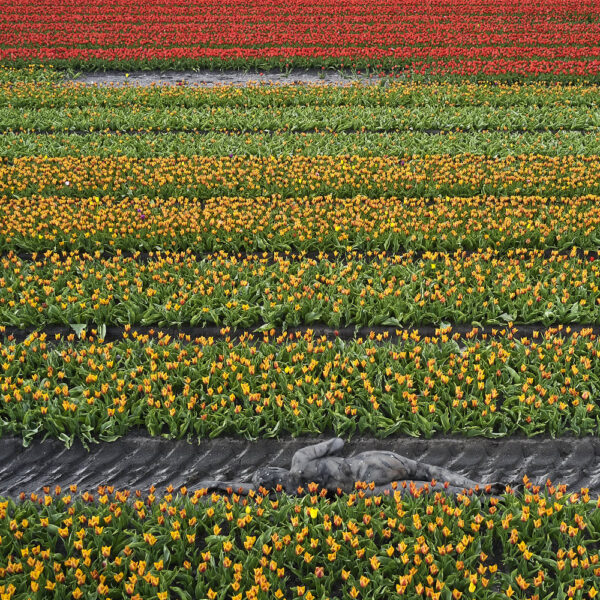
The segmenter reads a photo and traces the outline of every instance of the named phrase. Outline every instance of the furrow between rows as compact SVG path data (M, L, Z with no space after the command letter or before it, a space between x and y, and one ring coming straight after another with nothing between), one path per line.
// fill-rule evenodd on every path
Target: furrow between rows
M157 341L166 336L184 343L192 341L212 338L216 340L238 340L242 338L254 337L257 344L261 341L263 332L273 338L288 336L291 340L309 334L316 338L323 336L331 341L337 338L342 340L367 339L383 342L412 338L436 339L445 334L458 340L481 339L504 337L508 334L516 339L538 337L543 338L549 335L566 337L583 332L589 332L596 336L600 334L600 324L578 323L544 325L540 323L526 324L508 324L486 325L467 323L447 323L424 325L414 327L392 326L378 326L366 327L350 326L334 328L320 323L283 328L261 323L254 327L240 328L213 326L193 326L186 323L176 327L171 326L139 325L99 325L94 323L82 324L45 326L40 328L28 327L0 326L0 332L6 339L16 342L21 342L34 336L43 338L47 344L52 344L70 338L83 337L102 339L106 342L118 341L128 337L139 337Z
M154 484L161 494L167 485L197 489L204 480L247 481L257 468L268 465L289 468L293 454L302 447L321 441L327 436L250 441L234 438L222 438L190 444L184 440L174 441L149 436L142 432L133 432L114 442L94 444L88 451L78 442L67 451L59 440L39 441L24 449L21 439L11 437L0 439L0 457L2 461L0 472L0 496L16 497L20 493L42 493L43 487L78 485L80 491L94 492L99 485L112 485L117 489L148 490ZM564 483L574 492L583 487L589 488L591 494L600 493L600 437L575 438L571 437L525 439L518 436L503 440L471 439L458 436L438 436L428 440L405 437L387 438L383 440L367 437L354 438L346 444L344 455L350 456L366 450L380 450L393 451L417 461L445 467L479 481L494 480L513 484L521 482L525 474L535 484L544 485L547 480Z

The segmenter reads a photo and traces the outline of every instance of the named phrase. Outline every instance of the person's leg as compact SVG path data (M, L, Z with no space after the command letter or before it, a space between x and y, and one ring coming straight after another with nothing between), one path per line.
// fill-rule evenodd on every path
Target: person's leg
M393 496L394 492L399 492L403 496L411 493L411 490L422 490L422 493L426 491L429 493L444 492L448 495L456 495L462 493L465 488L451 485L446 487L443 483L437 482L435 486L431 486L431 481L399 481L384 485L376 486L372 488L369 486L363 490L364 494L369 497L375 496L388 495Z
M442 467L431 465L410 459L392 452L374 451L360 454L353 458L357 460L359 481L374 481L376 485L381 485L391 481L408 480L430 480L434 479L442 483L447 482L451 485L462 488L485 487L485 484L478 482Z
M474 489L478 487L483 491L487 485L486 483L478 482L448 469L416 461L411 461L413 470L412 476L421 479L426 479L435 480L443 484L447 482L452 486L459 488ZM493 483L494 492L499 484Z
M412 480L417 481L435 480L443 484L447 482L454 487L462 489L474 489L478 487L484 491L487 484L478 482L442 467L431 465L410 459L392 452L382 451L366 451L346 460L351 472L350 478L355 481L374 482L376 486L382 486L394 481ZM493 483L492 493L499 493L503 487L499 484Z

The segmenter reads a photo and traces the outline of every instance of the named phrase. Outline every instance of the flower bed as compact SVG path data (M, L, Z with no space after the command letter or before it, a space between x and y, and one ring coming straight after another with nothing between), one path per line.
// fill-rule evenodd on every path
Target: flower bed
M267 131L251 132L204 132L158 131L135 133L119 131L102 131L62 133L9 132L0 136L0 154L8 160L33 155L55 157L80 157L92 155L102 158L117 156L148 158L158 156L165 157L177 154L185 157L242 155L265 156L288 154L300 154L312 157L323 155L338 156L360 156L387 155L405 159L414 155L460 154L467 149L473 154L497 156L503 158L515 155L535 154L549 156L596 155L600 146L600 134L594 128L584 132L567 130L553 132L485 131L429 132L402 130L391 132L345 131L343 135L326 131L314 132Z
M540 98L532 93L527 103L519 103L520 86L514 86L517 97L514 105L507 105L502 93L490 86L490 95L499 104L494 106L469 96L469 88L436 86L430 94L434 98L439 90L441 107L415 94L413 85L391 87L391 91L374 85L375 91L361 95L354 91L355 87L343 88L336 94L321 92L319 86L313 86L313 94L283 88L268 95L253 93L253 87L242 90L225 88L218 94L213 90L190 88L180 95L161 93L161 88L151 88L153 94L134 88L91 88L98 95L90 97L90 90L77 85L59 86L52 84L44 95L37 91L39 84L27 84L3 90L8 105L0 109L3 130L13 131L32 130L39 132L120 130L125 131L181 130L221 131L326 131L367 130L372 132L406 130L418 131L425 130L461 131L506 130L531 131L553 129L593 130L600 124L600 115L593 108L593 100L588 94L576 95L577 87L570 95L553 93L550 98L562 98L562 102L552 105L547 97L541 106L533 103ZM570 98L577 98L576 104L571 105Z
M596 597L600 571L597 538L600 531L600 509L583 488L580 494L565 495L564 488L549 485L543 491L528 484L528 489L522 494L488 498L465 494L454 498L415 489L382 496L365 497L363 491L331 500L324 499L315 485L301 498L255 494L250 497L206 495L206 489L192 493L182 487L175 496L171 486L163 498L102 486L97 494L75 494L78 490L45 489L43 494L0 502L0 590L6 598L43 597L51 592L58 598L86 596L148 598L256 598L267 595L277 598L353 598L383 595L387 597L478 598Z
M67 444L114 440L139 427L156 436L194 440L227 435L257 438L307 434L431 436L438 433L500 437L514 435L599 435L600 343L589 329L566 337L554 330L517 340L510 323L600 323L598 97L600 22L595 1L458 1L297 2L151 2L100 0L56 4L0 1L0 64L50 63L71 69L179 67L348 67L403 76L405 84L337 87L104 88L65 84L56 69L0 70L0 436L19 435L26 445L44 435ZM364 483L355 494L327 498L312 484L295 499L284 495L219 496L168 488L164 498L106 487L76 495L76 487L0 501L0 598L98 598L358 598L590 598L598 595L600 504L586 490L567 496L564 487L535 488L525 480L525 492L496 498L399 488L395 494L366 498ZM392 343L384 333L350 341L297 333L275 336L272 326L311 325L440 325L432 339L407 333ZM186 326L257 327L239 338L189 339ZM460 339L443 322L498 325L490 336L473 331ZM136 325L178 327L179 336L137 334ZM4 334L6 326L41 328L21 343ZM506 85L501 82L530 77L577 85ZM434 83L437 77L487 79L487 85ZM63 338L46 334L52 324L68 324L76 333ZM123 325L123 340L104 342L106 328Z
M476 84L467 82L454 83L447 81L433 82L426 86L410 81L388 82L384 85L352 82L340 86L315 84L298 85L291 80L288 84L271 86L257 83L248 86L220 85L209 87L178 85L164 85L140 86L136 85L108 86L84 85L75 81L65 81L65 73L54 69L10 70L0 65L0 96L6 104L3 108L18 107L30 109L55 109L95 107L105 113L130 106L181 109L184 117L191 108L204 110L208 107L221 107L222 113L211 118L223 118L232 108L279 109L295 107L301 109L317 104L325 114L337 107L351 107L356 110L391 108L400 109L404 117L407 110L437 107L444 114L451 115L451 107L460 108L472 106L480 113L482 108L488 108L491 119L503 108L507 114L512 110L525 111L532 120L544 119L543 125L552 125L549 116L569 111L579 119L595 118L580 111L584 107L595 108L600 88L598 84L579 82L568 86L531 82L504 83L497 81ZM137 119L153 119L152 114L141 115L141 107L133 117ZM32 114L21 115L22 122L27 123ZM528 111L534 107L542 112L536 116ZM494 126L502 126L501 122L496 119ZM243 112L249 119L253 113ZM172 114L171 119L177 119L177 114ZM413 126L408 121L405 126Z
M278 156L294 154L309 156L394 156L406 161L413 157L472 154L503 158L526 155L563 156L567 162L575 155L595 156L600 145L595 104L599 89L595 85L551 86L536 84L505 85L497 81L486 85L438 83L425 87L406 82L391 85L303 86L298 85L201 88L182 86L137 87L129 86L115 88L56 83L61 74L51 70L15 72L0 68L0 112L3 134L0 138L0 154L7 159L35 156L94 157L103 158L125 155L132 158L181 156Z
M490 247L499 251L520 248L593 250L586 258L593 261L600 239L600 197L591 195L573 198L549 198L534 196L443 198L428 200L421 198L372 198L361 196L349 198L319 197L283 198L279 196L250 198L236 197L217 197L201 201L188 197L165 198L98 196L94 197L46 196L34 195L0 202L0 251L18 251L42 252L59 248L64 250L149 251L158 248L205 253L218 251L235 252L347 252L354 250L377 252L482 250Z
M340 6L318 0L289 4L267 0L249 3L239 0L224 4L216 0L186 3L185 7L173 1L156 2L92 0L84 5L53 5L49 27L48 6L40 0L28 0L17 7L7 2L2 11L0 60L10 63L48 62L80 68L225 67L351 67L435 75L595 77L599 70L600 23L594 1L555 0L542 6L537 2L481 0L475 3L447 0L424 4L418 1L376 0L368 4L348 0Z
M219 253L200 259L188 252L156 252L147 260L119 255L104 259L87 254L49 253L26 260L11 254L1 259L3 271L0 281L0 323L19 326L80 323L114 324L198 325L215 324L236 327L308 324L318 322L332 326L361 325L400 325L438 324L446 320L459 323L505 324L509 322L554 324L571 322L591 324L600 322L600 263L591 257L553 253L549 256L538 250L510 250L506 255L491 250L466 255L462 253L425 253L421 256L375 254L366 262L362 254L351 253L344 257L320 255L316 258L287 256L234 255Z
M471 196L483 194L506 195L514 194L573 197L588 194L600 195L600 160L599 156L511 156L496 158L470 154L392 157L331 156L230 157L156 157L150 158L112 157L100 158L93 156L47 158L43 155L0 161L0 193L17 197L34 194L95 197L110 194L157 197L182 196L205 198L220 196L256 197L277 194L283 196L319 196L333 194L342 197L360 194L371 197L410 197Z
M130 331L120 342L75 341L75 334L59 341L37 334L20 344L6 340L0 347L0 364L3 380L0 390L0 435L17 434L28 444L37 434L59 438L69 445L77 438L86 444L98 440L113 440L135 428L146 428L151 434L202 439L222 435L239 435L251 438L333 432L337 435L371 434L380 437L401 434L432 436L435 432L499 437L514 434L597 435L600 413L597 401L599 340L590 332L560 338L550 331L544 336L517 340L505 329L502 336L488 340L467 339L462 350L449 330L432 339L413 334L394 344L381 335L354 341L329 340L306 333L270 337L268 333L242 336L241 341L202 339L192 342L182 333L178 341L162 335L157 341Z

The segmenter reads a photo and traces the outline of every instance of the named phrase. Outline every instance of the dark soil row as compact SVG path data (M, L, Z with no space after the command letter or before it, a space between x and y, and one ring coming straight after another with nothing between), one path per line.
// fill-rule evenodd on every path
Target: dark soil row
M302 259L325 260L337 263L344 263L350 261L372 262L377 260L381 260L381 256L376 249L367 249L355 248L354 250L358 255L350 255L345 252L339 252L334 256L333 251L327 252L303 251L299 249L280 251L263 251L259 249L238 251L218 250L210 252L200 252L178 249L167 249L160 251L142 251L120 250L116 248L109 250L105 248L100 254L99 260L109 259L118 254L126 258L135 257L136 262L143 264L156 260L167 252L174 253L185 252L186 257L193 257L199 261L223 253L227 255L234 256L239 260L258 257L262 260L266 260L268 264L275 264L279 259L298 260ZM497 249L492 247L474 249L460 248L453 250L414 250L404 249L396 252L382 251L385 256L391 258L407 256L414 261L422 259L425 254L447 254L454 255L458 253L462 257L467 257L491 251L502 256L509 252L522 253L541 250L545 259L554 256L572 256L593 261L600 259L600 250L590 250L579 247L571 247L558 250L549 248L542 249L532 248L507 248ZM7 251L0 251L0 261L3 257L14 256L23 261L31 261L40 259L49 250L41 249L37 252ZM69 250L61 249L51 251L60 254L59 258L75 255L82 257L86 254L94 256L98 249L77 249Z
M222 438L192 443L153 438L142 432L135 432L111 443L94 445L88 453L78 441L68 451L59 440L44 440L24 449L20 438L0 438L0 495L16 497L20 493L42 492L43 486L48 486L77 484L80 491L93 491L100 484L114 485L118 489L139 489L145 492L154 484L160 494L168 484L196 489L207 479L234 481L247 480L258 467L268 465L289 468L295 450L324 438L312 438L250 441L232 438ZM498 481L509 484L519 484L525 474L535 484L544 484L548 478L555 483L568 483L570 491L579 491L579 487L588 487L592 494L600 493L600 438L564 438L554 439L539 437L532 439L514 436L509 439L495 440L454 436L440 436L428 440L402 437L384 439L356 438L346 444L342 454L348 456L367 450L388 450L426 463L449 468L479 481Z
M421 337L440 337L440 325L426 325L415 327L378 326L368 327L360 327L354 326L334 328L318 323L314 324L284 328L280 327L269 328L268 331L275 331L276 337L285 333L292 335L312 331L315 337L325 336L330 339L338 338L346 340L382 335L382 339L394 341L416 332ZM157 339L160 333L176 338L181 335L194 340L202 337L220 339L227 337L234 341L245 335L252 333L256 339L261 340L261 325L249 328L232 329L219 326L188 326L174 327L153 325L106 326L104 340L108 342L122 340L124 332L129 331L130 338L133 331L141 335L146 335ZM481 338L500 336L510 333L515 338L525 337L530 338L535 334L541 337L547 334L566 336L586 330L592 330L594 335L600 335L600 324L555 324L548 326L541 324L513 325L509 331L508 324L479 326L469 323L465 324L445 323L444 327L451 327L451 335L458 335L459 339ZM3 336L20 343L35 332L44 333L47 338L47 343L51 344L55 342L55 335L59 334L63 338L75 332L69 325L22 328L8 326L3 327ZM98 325L90 323L87 332L97 329Z

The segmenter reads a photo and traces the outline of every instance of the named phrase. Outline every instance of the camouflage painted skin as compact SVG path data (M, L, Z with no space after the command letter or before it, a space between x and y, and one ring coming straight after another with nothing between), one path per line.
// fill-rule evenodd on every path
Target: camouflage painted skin
M366 451L349 458L338 456L344 445L344 441L338 437L300 449L295 453L289 470L276 467L263 467L257 470L252 478L252 483L208 481L202 482L200 486L243 493L263 487L267 489L275 489L280 485L287 493L295 493L299 486L305 487L309 483L313 482L332 492L350 492L354 490L356 482L374 483L374 487L366 490L367 494L379 494L392 488L392 482L413 482L418 487L427 484L431 487L431 481L435 480L439 483L437 489L443 489L446 481L449 485L444 488L450 493L458 493L465 489L478 489L483 490L489 484L491 493L501 493L505 486L496 482L487 484L475 481L444 468L418 462L389 451Z

